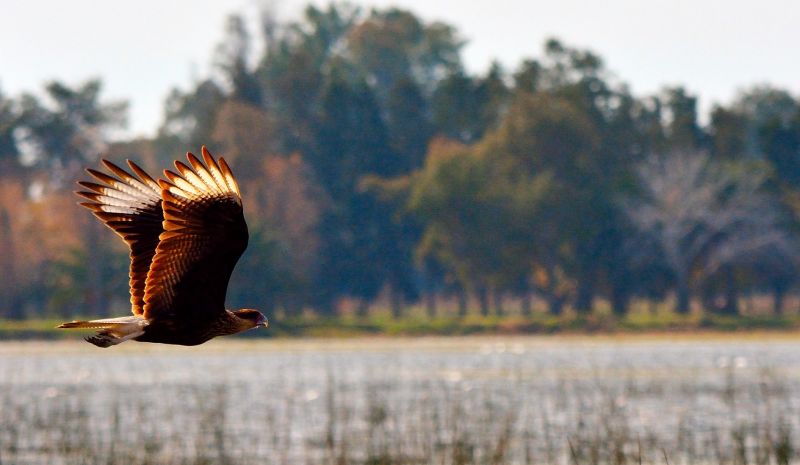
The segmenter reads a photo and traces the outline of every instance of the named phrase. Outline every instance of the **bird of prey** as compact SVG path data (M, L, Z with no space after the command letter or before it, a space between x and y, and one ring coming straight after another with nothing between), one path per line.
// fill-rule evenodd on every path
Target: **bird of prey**
M123 238L130 248L130 298L133 316L63 323L59 328L83 328L98 329L97 333L85 339L98 347L108 347L128 340L181 345L198 345L218 336L233 334L268 324L264 315L254 309L226 310L224 304L227 286L235 264L248 244L248 232L244 217L239 187L224 159L215 160L204 146L201 159L187 152L188 164L175 161L176 172L164 170L165 179L155 180L136 164L128 160L132 174L109 161L101 160L111 174L91 169L86 170L97 182L79 181L79 185L88 190L75 192L89 201L80 204L92 211L103 223Z

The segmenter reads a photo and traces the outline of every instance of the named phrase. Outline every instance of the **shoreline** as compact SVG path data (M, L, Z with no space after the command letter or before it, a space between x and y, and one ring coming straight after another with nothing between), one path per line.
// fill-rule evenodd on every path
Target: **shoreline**
M272 337L268 336L237 336L218 338L201 345L189 347L147 343L124 344L107 351L94 351L100 354L119 352L163 351L174 350L180 352L224 352L256 348L260 351L315 351L319 350L336 351L364 350L389 351L405 349L422 350L462 350L470 348L503 352L512 352L523 345L528 349L573 343L577 345L630 345L656 343L729 343L733 341L744 343L775 343L800 342L800 331L794 330L704 331L663 331L599 333L509 334L433 335L380 335L366 334L343 337L311 336ZM73 337L49 338L0 338L0 355L23 352L61 353L93 348L82 340L78 334Z
M380 314L361 319L349 317L272 317L270 328L245 333L235 338L242 340L279 339L375 339L471 336L506 338L513 337L611 338L658 338L763 337L800 338L800 317L793 315L777 317L765 316L678 315L667 313L658 315L638 314L620 318L598 314L580 315L570 314L555 316L539 314L527 318L516 315L499 317L470 315L464 318L444 317L430 319L415 317L392 319ZM80 340L92 330L63 330L55 327L66 319L58 318L15 320L0 319L0 340Z

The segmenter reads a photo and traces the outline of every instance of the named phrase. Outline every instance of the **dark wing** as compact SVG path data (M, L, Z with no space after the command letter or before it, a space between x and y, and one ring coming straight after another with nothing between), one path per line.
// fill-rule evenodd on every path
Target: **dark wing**
M202 153L205 164L188 152L187 157L191 166L175 161L178 173L164 171L168 181L161 181L164 217L164 227L146 282L144 317L148 318L182 320L213 319L224 310L224 302L229 278L237 261L247 246L248 232L243 213L239 188L228 166L221 157L217 163L203 146Z
M112 175L91 169L87 170L99 183L81 181L77 183L91 191L80 191L75 193L91 201L80 204L89 209L109 227L122 237L129 246L131 262L129 273L132 311L136 316L144 313L145 282L162 230L161 190L159 184L135 163L128 160L128 164L137 176L135 176L109 161L101 160Z

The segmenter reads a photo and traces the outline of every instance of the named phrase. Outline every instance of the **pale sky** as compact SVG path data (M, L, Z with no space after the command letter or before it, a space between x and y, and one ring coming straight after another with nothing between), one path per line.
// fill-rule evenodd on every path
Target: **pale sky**
M398 5L409 9L426 20L441 20L454 25L468 42L462 57L471 72L483 72L494 58L511 70L525 57L539 56L545 38L555 36L567 44L592 49L606 60L608 67L638 95L654 93L666 85L682 84L701 97L701 111L707 112L714 103L729 103L741 88L768 83L800 94L800 2L788 0L610 0L598 1L562 0L532 1L510 0L475 1L459 0L359 0L352 3L368 6ZM13 97L24 91L40 91L46 81L59 78L72 86L96 75L104 80L104 98L130 100L129 128L125 135L153 135L163 116L163 100L173 86L186 87L209 72L213 48L222 38L226 14L236 11L255 18L257 0L139 0L135 2L88 0L53 1L39 0L4 0L0 10L5 18L0 33L0 91ZM278 0L277 9L280 18L297 18L307 1Z

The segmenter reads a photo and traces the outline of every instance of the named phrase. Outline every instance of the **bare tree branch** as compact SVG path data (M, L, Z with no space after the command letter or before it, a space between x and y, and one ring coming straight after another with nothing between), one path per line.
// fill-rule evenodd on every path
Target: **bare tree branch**
M681 152L663 156L651 156L637 168L637 176L640 195L622 200L623 210L645 241L656 244L679 283L683 279L686 285L691 272L702 278L714 273L721 267L767 248L790 249L788 235L780 228L778 212L772 199L762 191L767 178L766 172L760 168L742 164L724 165L711 160L707 154Z

